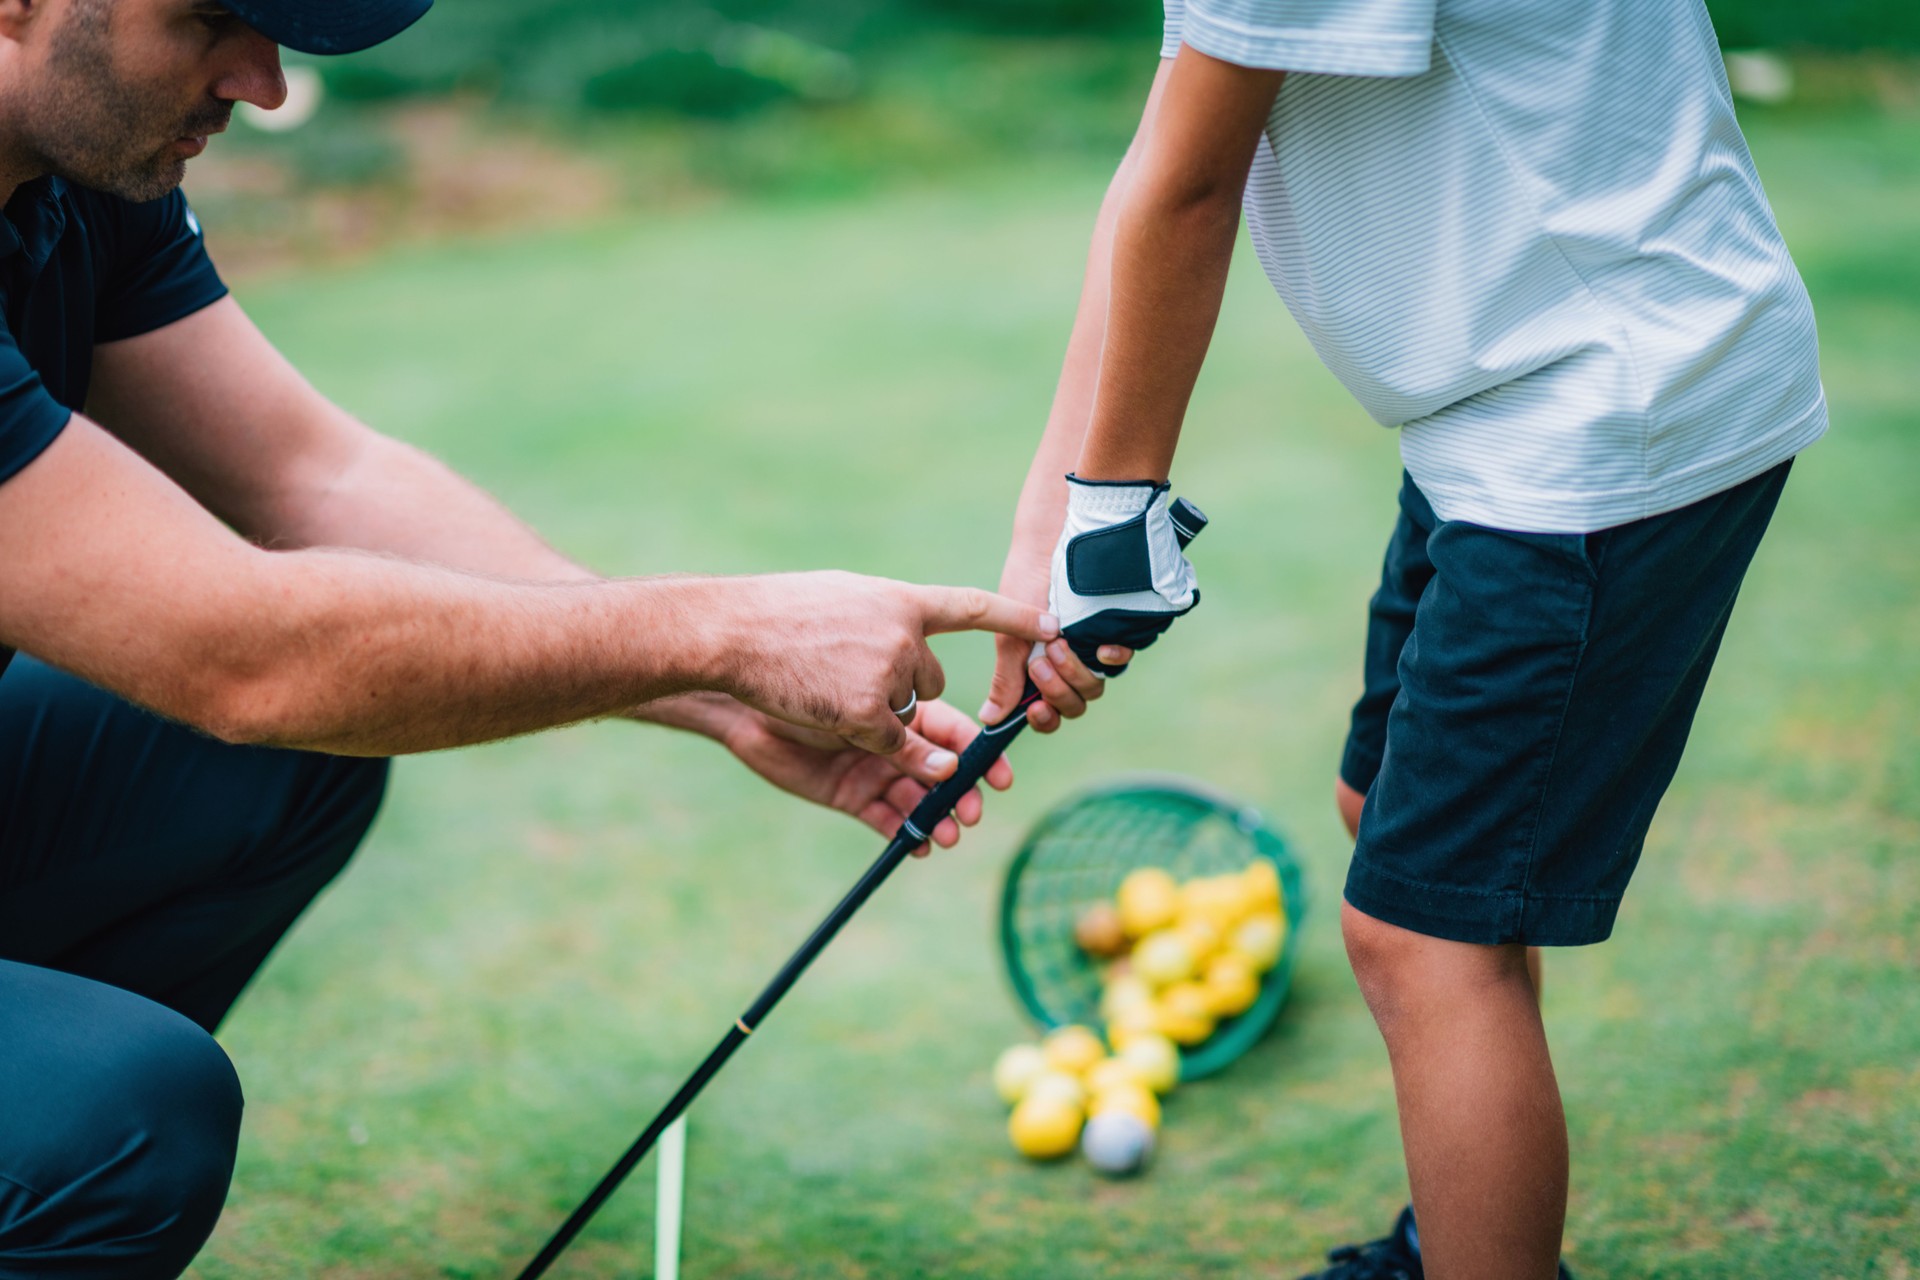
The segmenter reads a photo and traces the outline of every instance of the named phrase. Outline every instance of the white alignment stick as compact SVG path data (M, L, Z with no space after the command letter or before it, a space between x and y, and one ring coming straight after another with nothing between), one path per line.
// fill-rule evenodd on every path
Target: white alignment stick
M657 1154L657 1178L655 1280L678 1280L685 1162L687 1117L683 1114L662 1133Z

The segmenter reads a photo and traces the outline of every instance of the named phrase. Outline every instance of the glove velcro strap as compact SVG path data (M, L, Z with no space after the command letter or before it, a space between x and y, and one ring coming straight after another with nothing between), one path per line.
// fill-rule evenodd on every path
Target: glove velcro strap
M1109 676L1121 673L1126 667L1106 664L1097 659L1097 650L1103 646L1116 645L1139 651L1151 646L1172 624L1174 620L1198 605L1199 593L1196 589L1192 605L1178 612L1108 609L1065 628L1062 633L1075 655L1092 671Z
M1079 535L1069 540L1066 550L1066 571L1069 587L1080 596L1097 596L1134 593L1154 590L1152 563L1146 528L1146 511L1131 519L1106 528Z

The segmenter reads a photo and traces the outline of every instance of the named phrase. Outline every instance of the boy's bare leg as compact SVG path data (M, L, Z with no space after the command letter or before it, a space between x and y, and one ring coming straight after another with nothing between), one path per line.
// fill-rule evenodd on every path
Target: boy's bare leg
M1425 1271L1434 1280L1550 1280L1555 1274L1564 1220L1568 1161L1565 1123L1535 994L1522 946L1481 946L1436 939L1376 920L1345 905L1343 923L1350 961L1389 1050Z
M1545 1280L1555 1274L1564 1222L1568 1160L1564 1117L1539 1014L1540 956L1537 948L1474 946L1427 937L1383 922L1343 905L1343 926L1351 963L1389 1049L1425 1270L1436 1280ZM1363 796L1337 781L1336 800L1351 833L1357 830Z

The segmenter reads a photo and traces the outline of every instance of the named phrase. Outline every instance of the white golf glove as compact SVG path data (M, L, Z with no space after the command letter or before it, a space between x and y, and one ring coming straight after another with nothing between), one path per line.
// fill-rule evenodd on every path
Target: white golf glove
M1052 559L1050 605L1072 650L1091 671L1106 677L1124 669L1099 662L1096 651L1105 644L1143 650L1200 599L1194 571L1182 550L1207 522L1200 510L1183 499L1169 504L1169 486L1150 482L1083 481L1069 474L1069 498L1065 522Z

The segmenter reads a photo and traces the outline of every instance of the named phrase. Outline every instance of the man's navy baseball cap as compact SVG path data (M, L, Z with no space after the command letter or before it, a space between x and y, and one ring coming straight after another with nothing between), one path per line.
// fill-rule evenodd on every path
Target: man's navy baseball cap
M433 0L220 0L223 6L275 43L303 53L325 55L357 52L387 40L416 22L430 7Z

